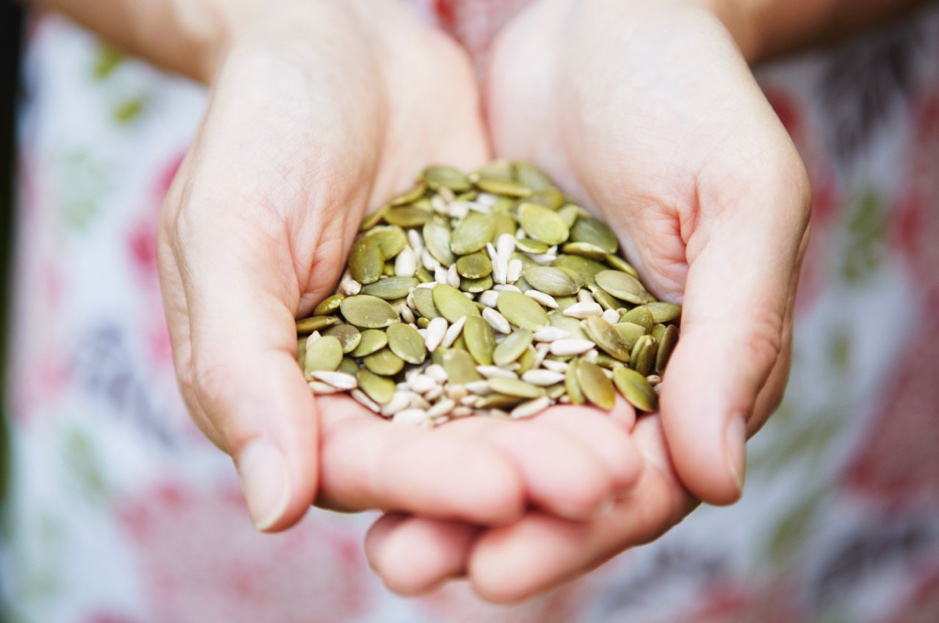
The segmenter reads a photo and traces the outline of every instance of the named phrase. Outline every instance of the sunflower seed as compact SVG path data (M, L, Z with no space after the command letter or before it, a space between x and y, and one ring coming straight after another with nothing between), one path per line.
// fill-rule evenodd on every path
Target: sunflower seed
M550 344L550 353L554 355L561 356L579 355L589 351L596 345L591 340L587 340L568 338L554 340Z
M603 310L601 306L594 302L584 302L575 303L563 311L563 314L570 317L580 319L585 319L591 317L595 317L602 316Z
M464 328L467 319L466 316L459 317L456 322L449 326L440 345L444 348L450 348L460 336Z
M522 403L512 409L509 415L511 419L518 419L531 417L545 410L551 405L551 401L548 397L542 396Z
M432 352L438 348L442 343L448 329L448 323L443 317L438 317L431 320L427 328L424 338L426 348L428 352Z

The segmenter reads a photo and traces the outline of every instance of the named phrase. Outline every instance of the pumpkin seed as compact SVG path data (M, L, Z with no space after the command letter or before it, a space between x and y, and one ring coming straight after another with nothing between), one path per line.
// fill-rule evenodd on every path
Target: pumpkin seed
M420 333L410 325L402 323L396 323L387 328L388 347L391 351L407 363L418 365L424 362L427 353L424 340Z
M401 227L393 225L374 227L362 234L362 238L366 238L378 246L385 261L387 261L397 256L407 245L407 236Z
M641 325L630 322L623 322L612 325L621 335L625 339L629 349L631 351L640 337L646 334L645 328Z
M545 392L543 388L528 383L516 378L495 377L488 380L491 389L498 394L517 397L527 399L532 399L544 396Z
M653 322L658 323L666 323L673 322L679 319L681 315L681 305L664 302L650 302L645 305L644 309L648 310L651 315Z
M566 371L564 385L572 405L579 406L586 403L586 398L580 386L577 376L577 371L580 361L576 359L571 362Z
M677 327L673 325L668 325L665 330L663 335L659 342L655 362L654 370L659 375L663 374L666 368L667 364L678 341L679 333Z
M406 297L412 289L416 287L419 283L418 279L411 277L402 277L392 276L390 277L384 277L375 282L363 286L361 292L364 295L368 295L380 298L386 300L396 300Z
M297 321L296 328L298 334L309 334L337 323L339 319L334 316L314 316Z
M338 368L343 357L342 345L337 337L326 336L307 344L304 360L304 368L307 373L314 371L334 371Z
M608 268L599 262L577 255L559 255L554 264L555 267L568 269L584 278L586 283L590 285L596 285L595 276Z
M398 195L390 201L390 206L395 207L412 203L423 197L427 189L426 185L422 182L419 182L410 189Z
M658 408L658 395L653 387L645 377L636 371L626 367L621 367L613 371L613 383L628 402L638 409L647 412L655 412Z
M474 212L470 214L455 227L450 238L450 250L457 255L464 255L484 249L487 243L492 240L495 229L495 222L491 215Z
M518 210L518 219L527 235L548 245L557 245L567 240L569 233L569 227L563 218L554 211L534 203L522 203Z
M340 311L347 322L357 327L371 329L384 328L399 320L399 314L389 303L375 296L361 294L345 298L340 305Z
M582 216L576 220L570 231L570 240L575 243L586 243L605 251L604 256L607 254L615 254L618 249L618 241L614 232L602 221L596 218L588 216Z
M486 291L492 288L493 284L493 280L491 276L486 276L479 279L467 279L465 278L461 280L460 289L465 292L476 294Z
M576 372L576 378L585 398L590 402L604 410L611 411L615 403L615 389L612 382L597 364L582 359L577 363Z
M435 306L439 313L450 322L456 322L459 318L467 316L481 316L480 312L474 303L467 298L461 291L447 284L436 284L432 291L432 295Z
M443 188L447 188L455 192L464 192L472 189L472 184L467 176L461 171L452 167L438 165L429 167L424 170L420 176L429 189L436 190Z
M565 200L563 194L557 188L551 187L546 187L532 193L526 200L528 202L538 204L555 211L561 208L564 204Z
M522 161L517 161L513 163L515 179L524 186L534 191L544 190L552 187L552 182L539 168L530 163Z
M634 277L639 278L638 273L632 265L624 259L614 254L607 255L606 261L611 267L631 275Z
M328 297L315 307L313 311L313 316L323 316L331 314L338 310L341 302L345 297L339 292Z
M437 219L433 219L426 222L423 227L422 231L425 246L430 255L441 264L448 267L456 260L450 247L451 235L450 227L442 221Z
M463 336L468 350L476 362L481 365L491 365L493 362L493 352L496 346L495 339L493 331L488 322L479 316L469 316L466 320L463 330Z
M529 329L521 328L516 331L508 335L501 343L496 346L492 355L492 362L500 366L505 366L517 360L528 348L532 344L533 338L532 332Z
M579 275L567 269L542 266L533 266L523 272L524 279L537 290L546 294L554 296L568 296L576 294L584 284L584 279Z
M642 326L646 333L651 332L652 328L654 325L654 319L648 308L643 306L644 307L637 307L623 314L620 319L620 323L632 323Z
M497 309L509 322L519 327L537 331L543 328L549 324L548 315L539 303L521 293L512 291L505 291L500 293L497 303Z
M347 354L355 350L361 341L361 332L353 326L348 324L340 324L329 328L322 334L325 336L331 336L335 337L339 340L342 347L342 353Z
M378 280L382 273L384 265L384 258L378 245L368 238L361 238L353 244L349 260L349 269L353 279L362 284L367 284Z
M376 374L383 376L393 376L402 370L404 366L404 360L394 353L391 349L386 347L378 351L363 358L363 362L366 368Z
M493 194L502 195L515 198L524 198L531 194L531 189L521 183L509 180L494 178L480 178L475 184L477 188L485 192Z
M564 244L560 249L563 253L581 256L597 261L605 260L607 253L604 249L589 243L583 242L573 242Z
M433 217L433 213L427 210L412 205L392 208L384 215L384 221L390 225L402 227L417 227L422 225Z
M596 274L595 278L598 286L613 296L628 302L640 305L649 301L649 295L639 280L628 274L620 271L612 270L605 270Z
M389 403L394 397L396 389L394 381L383 376L372 372L366 369L359 369L356 375L358 386L365 394L375 402L381 405Z
M493 268L492 263L488 255L483 251L478 251L460 257L456 263L456 269L460 276L468 279L477 280L489 276L492 272Z
M454 349L439 349L434 353L440 353L439 362L443 367L447 373L450 383L457 384L465 384L484 379L476 369L476 364L471 355L464 350Z
M631 354L631 367L644 377L652 373L654 370L657 352L657 344L655 339L650 335L645 335L639 338L633 348Z
M623 362L629 362L630 358L630 349L629 344L625 338L608 322L601 317L594 316L584 320L583 325L588 336L601 349L616 359Z

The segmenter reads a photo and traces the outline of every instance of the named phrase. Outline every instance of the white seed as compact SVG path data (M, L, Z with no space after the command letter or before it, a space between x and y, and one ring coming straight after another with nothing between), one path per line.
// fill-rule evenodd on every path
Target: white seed
M358 389L353 389L351 393L352 398L370 410L376 413L380 413L380 407L362 391Z
M415 253L409 246L405 246L403 250L396 256L394 266L396 276L403 277L412 277L415 275L417 266L417 258Z
M428 289L432 289L437 285L435 281L430 281L432 282L419 283L416 287L415 289L419 289L421 288Z
M565 394L559 398L558 402L562 404L569 404L571 403L571 399L569 395Z
M423 374L417 374L410 379L407 384L409 389L423 395L439 385L431 378Z
M431 390L424 394L424 397L429 403L433 403L443 396L445 391L444 387L439 385L435 385Z
M475 381L465 384L464 387L470 392L478 396L483 396L491 394L492 390L487 381L483 380Z
M456 219L463 219L468 215L470 208L467 202L459 201L452 201L447 207L447 212L450 217Z
M443 424L450 421L451 417L448 415L444 415L425 421L424 425L428 428L432 428Z
M464 398L470 394L464 385L448 385L445 392L449 399L459 402Z
M551 309L555 309L560 306L554 297L537 290L531 289L524 292L526 295L545 307Z
M654 386L659 384L663 381L662 380L661 376L654 374L653 374L646 377L648 382L652 385Z
M507 319L499 312L495 309L487 308L483 310L482 315L483 319L487 321L492 328L499 333L507 335L511 333L511 326Z
M402 423L414 425L418 425L424 422L428 418L427 411L420 409L412 408L400 411L393 416L393 421L397 423Z
M431 418L436 418L448 414L456 407L456 403L452 400L448 399L444 399L434 405L427 411L427 416Z
M496 242L496 248L498 256L508 261L509 261L516 247L516 241L515 237L507 233L503 233L498 238Z
M448 268L447 273L446 283L451 286L458 289L460 288L461 279L459 274L457 271L456 264L454 263Z
M435 281L439 284L448 284L448 270L438 265L434 270L434 275Z
M546 254L535 254L529 255L530 259L539 264L540 265L550 265L554 263L557 259L556 254L544 253Z
M604 311L601 316L606 321L611 324L618 324L619 320L621 314L615 310L611 309Z
M516 229L515 237L518 241L527 237L527 233L523 230L524 229L520 227Z
M405 302L400 304L399 308L399 312L402 319L405 323L412 324L416 321L414 314L411 308Z
M536 353L533 362L532 367L537 368L541 367L543 362L550 351L550 343L540 343L536 348Z
M601 368L602 371L607 377L608 378L612 380L613 376L613 371L609 369L605 368Z
M424 244L422 236L417 229L407 229L407 235L409 244L416 256L420 256L424 248Z
M524 266L523 262L519 258L514 258L508 262L507 275L507 282L514 283L520 279Z
M594 363L596 363L598 359L598 351L594 349L585 352L582 359Z
M474 411L470 406L461 405L457 407L451 412L450 417L455 418L466 417L472 415Z
M307 384L314 393L319 395L332 394L339 392L340 390L333 386L329 384L323 382L317 381L312 381Z
M458 338L465 324L466 318L465 316L461 317L448 328L440 345L445 348L450 348Z
M447 202L441 195L438 190L438 194L434 195L431 199L431 205L434 211L438 213L444 215L448 214L448 209ZM443 188L439 189L443 191Z
M595 346L594 342L588 340L572 338L565 338L554 341L550 343L550 350L551 354L559 356L578 355L588 352Z
M313 331L307 338L306 343L307 347L309 348L311 344L312 344L321 338L321 334L317 331Z
M344 279L339 285L339 292L345 296L354 296L359 294L361 290L361 284L353 279L349 278L350 279Z
M341 372L331 371L311 371L310 376L317 380L330 385L340 390L349 390L354 389L359 386L355 376Z
M547 408L551 405L551 400L544 396L524 402L513 408L509 415L513 419L517 419L531 417L539 413Z
M552 342L561 339L565 339L570 337L570 333L567 331L558 327L549 326L538 331L533 334L533 340L541 342Z
M589 290L581 289L577 295L578 302L585 303L595 303L595 300Z
M491 262L495 262L498 257L499 257L494 246L491 242L487 242L486 247L487 253Z
M475 403L477 399L477 394L469 394L458 401L461 405L466 406L472 407Z
M521 290L517 286L509 284L498 284L493 287L493 290L500 293L502 292L509 291L517 292L521 293Z
M445 318L439 317L431 320L426 329L425 344L427 348L428 352L432 352L440 345L444 338L448 328L448 324Z
M542 367L553 372L562 373L566 372L569 366L569 362L554 360L546 359L541 363Z
M475 369L483 376L488 379L498 377L515 379L518 377L515 373L498 366L486 365L480 365Z
M441 266L440 262L435 258L431 255L428 249L424 248L421 253L421 257L422 265L429 271L434 271Z
M381 414L386 417L390 417L407 408L410 406L410 394L406 391L400 391L395 393L391 400L386 404L381 407Z
M448 375L444 367L439 364L432 364L424 370L424 374L439 383L445 383L448 379Z
M601 306L594 302L577 302L561 312L567 316L579 319L584 319L595 316L602 316L603 310Z
M425 411L431 407L431 403L423 397L412 392L409 395L411 404L411 408L421 409Z
M497 256L492 262L492 278L495 283L501 285L506 285L508 278L508 262L503 258Z
M453 191L449 188L445 187L440 187L437 191L436 196L438 196L447 203L451 202L455 199L455 195Z
M545 369L533 369L526 372L522 375L522 380L533 385L545 387L557 384L563 381L565 377L565 374L550 371Z
M500 409L493 408L489 410L488 416L495 418L508 419L510 416L508 412Z
M477 298L478 302L490 308L494 308L497 306L497 302L499 294L499 292L492 290L486 290L478 295Z
M477 195L475 200L478 204L487 206L492 207L499 201L499 196L488 193L481 193Z

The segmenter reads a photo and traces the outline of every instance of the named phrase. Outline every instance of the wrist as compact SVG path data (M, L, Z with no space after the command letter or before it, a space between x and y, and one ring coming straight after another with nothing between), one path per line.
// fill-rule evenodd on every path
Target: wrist
M757 3L749 0L692 0L697 4L714 15L725 27L748 63L752 65L763 59L764 54L762 42L763 38L759 26Z

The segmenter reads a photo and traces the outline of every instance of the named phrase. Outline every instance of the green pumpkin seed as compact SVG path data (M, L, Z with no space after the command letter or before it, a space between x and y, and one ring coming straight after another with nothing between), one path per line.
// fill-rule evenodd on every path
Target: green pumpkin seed
M456 263L456 270L460 276L469 279L480 279L489 276L493 270L491 261L488 255L485 251L479 251L461 256Z
M598 286L613 296L628 302L641 305L649 301L649 297L648 293L640 282L634 277L624 272L613 270L605 270L596 274L595 278Z
M525 201L537 204L557 212L564 204L565 200L563 195L557 188L551 187L546 187L532 193Z
M477 409L483 410L492 408L501 409L513 407L525 401L525 398L500 394L492 394L485 396L481 396L475 401L473 406Z
M505 366L517 360L529 347L532 343L533 339L533 335L531 331L525 328L521 328L506 336L503 340L495 349L492 355L493 363L500 366Z
M352 351L351 356L361 358L376 352L386 346L388 342L387 336L384 331L376 329L368 329L361 332L361 337L359 345Z
M657 352L657 341L650 335L644 335L638 339L632 350L630 366L640 374L645 377L652 373L654 370Z
M522 272L525 280L537 290L552 296L568 296L575 295L584 284L584 279L579 275L567 269L544 266L534 266Z
M582 256L597 261L604 261L608 255L604 249L589 243L583 242L570 242L560 247L563 253Z
M518 210L518 219L527 235L548 245L557 245L568 239L569 233L569 228L566 222L558 213L543 206L532 203L522 203Z
M339 319L334 316L314 316L297 321L296 328L298 334L309 334L337 323Z
M433 288L416 288L412 293L415 307L417 312L423 317L429 319L433 319L440 316L433 301Z
M391 225L408 228L421 226L433 217L433 213L429 211L416 206L414 205L391 208L384 216L384 221Z
M494 178L480 178L475 184L480 190L491 194L500 195L516 198L524 198L531 194L531 189L521 183L510 180L506 180Z
M568 204L556 210L558 214L570 228L576 223L577 219L584 215L589 216L589 213L578 205Z
M630 322L624 322L613 325L625 340L630 351L634 348L635 344L639 338L646 334L646 329L641 325Z
M307 373L314 371L335 371L341 362L343 357L342 345L337 337L325 336L307 344L304 361L304 368Z
M403 277L391 276L382 278L377 281L362 287L361 294L373 296L386 300L396 300L406 297L419 283L418 279L411 277Z
M614 328L614 326L601 317L590 317L583 321L583 325L586 332L590 339L595 342L600 349L616 359L623 362L629 362L630 358L630 349L629 344L619 331Z
M494 225L492 240L498 240L499 236L503 234L507 234L514 237L516 233L517 229L516 221L510 214L493 212L492 216Z
M552 182L539 168L530 163L522 161L515 161L513 164L515 179L524 186L534 191L538 191L552 187Z
M527 399L531 399L543 396L545 392L543 388L531 384L518 379L495 377L488 380L490 388L495 392L502 395L512 396Z
M519 368L516 373L520 375L523 374L534 366L536 355L535 349L529 346L518 359Z
M367 238L379 247L383 257L386 262L397 256L404 248L407 244L407 237L403 229L399 226L393 225L383 226L375 227L363 233L362 238Z
M511 324L534 331L538 331L549 324L548 316L543 307L531 298L520 293L511 291L500 292L496 305L498 310Z
M484 379L476 369L476 364L471 355L464 350L456 349L446 349L438 348L434 354L447 372L450 384L465 384ZM437 354L440 353L439 358Z
M425 245L431 256L447 268L456 260L450 247L451 237L451 230L447 224L438 219L434 219L426 222L423 227L422 233Z
M418 365L423 363L426 357L426 348L424 340L418 331L410 325L402 323L397 323L390 326L387 330L388 346L390 350L404 361L408 363Z
M306 349L307 337L302 337L298 339L298 346L296 358L298 365L301 369L304 368L305 355Z
M410 189L398 195L390 201L390 205L394 207L405 205L412 203L423 197L427 189L426 185L422 182L419 182Z
M337 293L328 297L315 307L313 311L313 316L323 316L331 314L338 310L341 303L345 296L339 293Z
M389 209L390 209L390 205L386 205L367 215L366 216L360 226L359 231L366 231L374 227L380 223Z
M663 374L674 349L677 344L679 336L678 328L673 325L668 325L660 341L657 351L654 369L657 374Z
M473 172L469 177L474 182L484 178L494 179L509 180L513 180L513 167L510 161L503 159L497 159L487 164Z
M357 370L356 378L360 389L370 398L378 404L386 404L391 401L394 396L396 389L394 381L374 373L365 369Z
M591 259L576 255L559 255L554 264L555 267L566 268L583 277L588 285L596 285L595 276L601 272L607 270L606 266Z
M466 255L484 249L487 243L491 241L495 228L495 222L491 215L476 212L472 212L456 226L452 233L450 240L450 247L452 252L457 255Z
M530 238L524 238L516 240L516 248L526 253L533 254L543 254L547 252L549 248L549 245L537 240Z
M467 176L461 171L452 167L438 165L429 167L424 170L420 176L429 189L435 190L444 187L456 192L464 192L472 189L472 184Z
M398 313L388 302L374 296L361 294L345 298L340 305L340 310L346 322L360 328L372 329L385 328L400 320Z
M585 360L580 360L577 365L576 374L577 382L587 400L600 408L608 411L612 409L615 403L615 389L613 383L605 374L600 366Z
M615 370L613 374L613 381L616 387L628 402L641 411L652 412L658 410L658 396L654 388L644 376L632 369L626 367L622 367Z
M372 354L364 357L363 362L367 369L376 374L383 376L393 376L402 370L404 366L404 360L397 355L388 348L384 348Z
M660 343L664 334L666 329L665 324L657 323L653 325L652 330L650 334Z
M361 284L367 284L378 280L382 273L384 265L384 258L378 245L368 238L360 238L352 247L349 260L349 267L352 277Z
M360 368L359 364L351 357L347 356L342 359L337 371L343 372L350 375L355 376Z
M664 302L650 302L643 307L650 312L652 319L655 323L667 323L675 321L679 319L681 314L681 305Z
M461 279L460 289L465 292L476 294L483 292L492 288L494 284L493 280L491 276L486 276L479 279L469 279L465 278Z
M586 404L586 399L577 378L577 373L579 364L579 360L576 359L571 361L565 373L564 385L572 405L578 406Z
M622 258L614 254L607 255L606 261L611 267L631 275L634 277L639 278L638 273L632 265Z
M615 254L618 249L618 241L615 234L606 223L594 217L582 216L574 224L570 230L570 240L575 243L587 243L603 250L608 254Z
M471 301L459 290L451 286L444 284L436 284L432 291L433 301L438 312L451 323L456 321L460 318L466 316L480 316L481 314L475 304Z
M620 323L632 323L642 326L645 332L650 333L654 324L654 319L648 308L643 306L644 307L637 307L621 315L620 319Z
M343 353L348 354L355 350L361 342L361 332L353 326L348 324L341 324L329 328L322 334L325 336L332 336L338 338L341 344Z
M492 329L488 322L479 316L470 316L466 318L462 334L466 343L467 349L477 363L481 365L491 365L493 362L493 352L496 346L494 334Z
M564 315L562 312L553 310L548 315L550 325L568 332L573 339L589 339L581 324L577 319Z

